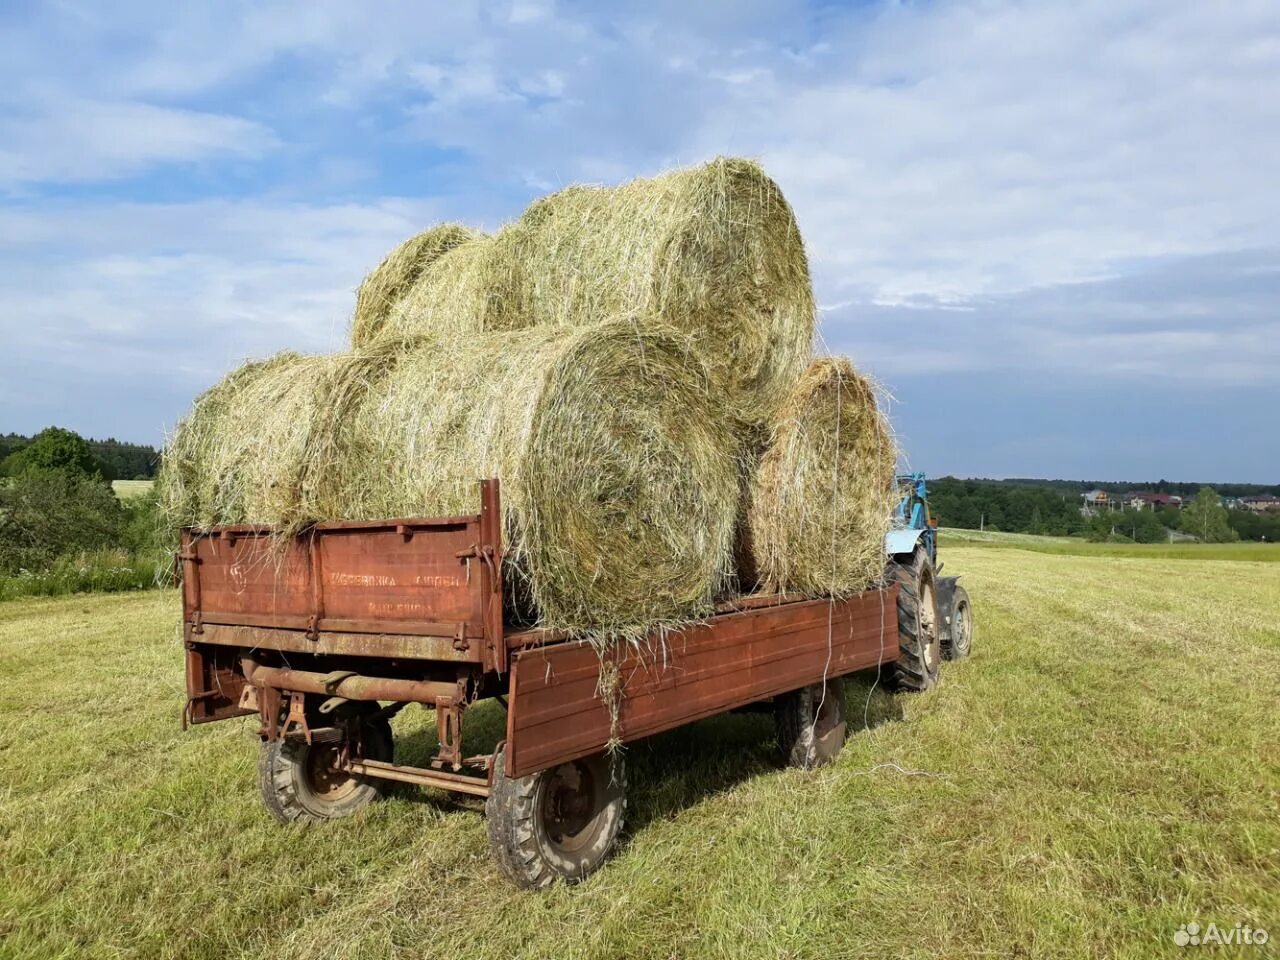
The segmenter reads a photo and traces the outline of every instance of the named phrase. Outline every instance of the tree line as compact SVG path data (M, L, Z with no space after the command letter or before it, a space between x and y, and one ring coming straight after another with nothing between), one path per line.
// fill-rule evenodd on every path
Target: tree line
M123 442L110 438L103 440L81 438L96 461L103 478L109 481L119 479L153 479L158 468L159 451L152 446ZM14 476L5 465L9 458L29 447L39 438L52 433L57 434L72 433L53 426L33 437L15 433L0 434L0 476Z
M930 481L930 510L942 526L1058 536L1083 536L1096 540L1129 540L1139 542L1161 542L1178 533L1215 543L1235 540L1280 541L1280 513L1257 514L1246 510L1226 510L1219 495L1241 496L1267 492L1273 488L1243 484L1223 485L1222 490L1205 485L1188 490L1189 484L1165 484L1167 491L1186 498L1182 509L1170 507L1136 510L1102 511L1091 517L1082 515L1080 494L1096 485L1064 481L1044 481L1040 487L1029 481L1009 482L944 478ZM1156 490L1158 484L1108 484L1109 493Z
M98 590L134 589L156 584L170 565L171 537L162 525L155 491L123 501L112 490L113 465L98 454L101 448L65 429L48 428L5 456L0 468L0 599L29 595Z

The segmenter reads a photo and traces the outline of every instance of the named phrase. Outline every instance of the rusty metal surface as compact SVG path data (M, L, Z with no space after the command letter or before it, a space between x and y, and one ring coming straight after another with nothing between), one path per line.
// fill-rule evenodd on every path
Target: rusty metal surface
M183 717L184 723L199 724L257 712L256 706L251 708L241 704L246 682L239 670L238 651L204 648L188 645L185 658L185 673L187 700Z
M462 662L476 662L480 651L471 647L460 649L453 638L392 634L350 633L318 631L315 640L309 640L303 631L295 630L205 623L201 635L188 637L203 644L249 649L276 650L289 653Z
M210 625L254 627L265 630L298 631L318 647L323 637L333 646L337 634L408 635L448 640L463 657L447 654L440 659L466 659L499 671L507 667L503 634L501 515L497 480L480 483L480 513L471 516L320 524L283 546L265 528L246 525L184 531L182 545L184 618L193 637L198 640ZM259 641L283 640L279 635L260 635Z
M457 692L457 684L440 681L418 680L364 676L347 671L336 671L328 673L256 665L246 657L243 661L245 678L256 687L273 687L281 690L337 696L351 700L374 701L384 700L416 702L433 704L439 700L452 701Z
M897 659L896 586L833 602L822 600L760 605L752 609L716 616L706 623L667 635L664 650L657 645L643 654L629 647L618 656L621 684L618 735L630 741L820 681L824 674L833 677ZM601 750L611 737L611 720L605 704L597 694L601 664L596 651L585 643L564 643L520 650L513 658L507 733L507 769L510 776L521 776Z
M488 797L490 789L487 779L417 767L405 766L373 760L350 760L340 766L343 771L359 775L436 788L481 797Z

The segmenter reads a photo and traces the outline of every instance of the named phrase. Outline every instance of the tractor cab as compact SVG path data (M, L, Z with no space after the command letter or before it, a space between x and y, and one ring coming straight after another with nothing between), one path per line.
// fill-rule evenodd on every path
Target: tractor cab
M928 505L927 481L923 472L896 477L899 500L895 509L891 528L886 537L886 553L891 557L913 553L917 545L923 548L931 563L937 565L937 521L931 516Z

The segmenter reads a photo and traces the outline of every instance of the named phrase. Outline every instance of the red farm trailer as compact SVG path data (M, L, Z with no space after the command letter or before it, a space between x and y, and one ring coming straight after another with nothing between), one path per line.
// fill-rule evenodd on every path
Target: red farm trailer
M522 887L581 879L605 860L619 832L625 807L625 779L620 752L605 749L749 705L773 710L784 759L806 768L832 759L846 738L839 678L878 665L897 688L922 689L935 680L940 654L938 609L931 561L891 565L886 586L840 600L754 594L723 604L706 621L600 656L590 644L573 636L512 624L504 597L499 485L492 479L481 483L477 515L318 524L281 549L267 528L241 525L183 531L181 549L187 700L183 722L196 724L255 713L261 719L259 777L264 804L280 821L319 821L347 815L379 796L395 781L485 798L490 847L501 870ZM413 702L435 710L440 748L427 767L406 766L394 762L390 717ZM495 697L506 709L505 735L489 754L464 756L461 733L468 706Z

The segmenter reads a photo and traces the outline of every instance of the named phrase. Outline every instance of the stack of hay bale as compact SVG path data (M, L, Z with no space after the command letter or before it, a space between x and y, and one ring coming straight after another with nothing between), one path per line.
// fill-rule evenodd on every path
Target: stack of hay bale
M717 599L748 589L836 596L864 589L883 573L882 540L889 521L896 449L870 384L845 359L812 359L814 302L804 247L791 209L775 183L750 161L720 158L706 165L612 188L573 187L536 201L522 217L491 236L447 223L401 244L369 274L359 290L349 352L326 357L288 353L240 368L199 398L166 449L161 496L175 525L266 522L288 537L314 522L473 512L479 477L501 478L512 590L538 624L601 639L628 638L707 615Z

